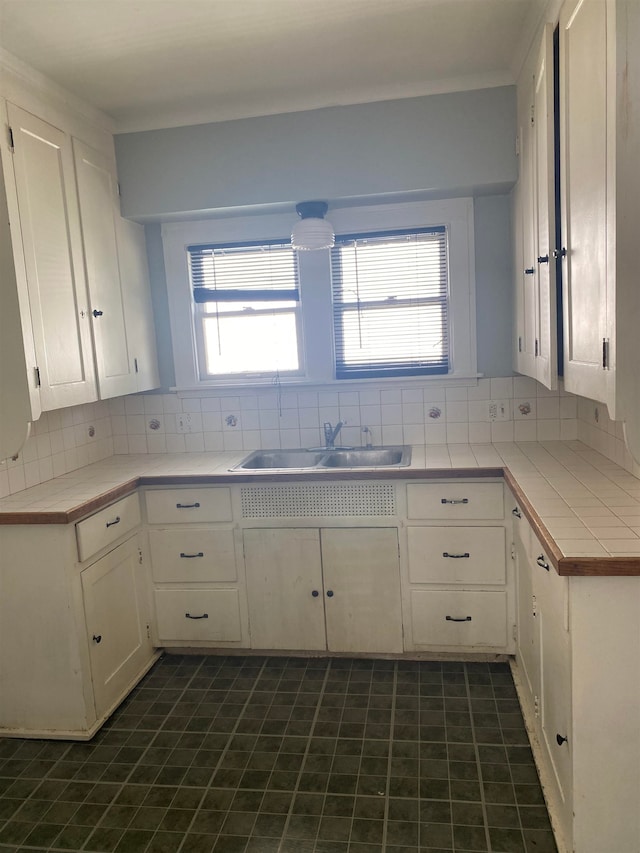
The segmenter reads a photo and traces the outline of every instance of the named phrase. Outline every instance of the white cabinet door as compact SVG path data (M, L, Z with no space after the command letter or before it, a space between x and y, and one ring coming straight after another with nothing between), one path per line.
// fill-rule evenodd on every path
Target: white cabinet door
M97 717L101 716L123 698L152 657L153 652L148 622L145 587L137 540L133 537L84 570L81 575L87 635L90 652L91 669Z
M99 393L101 399L133 393L138 389L133 362L129 349L119 265L116 226L117 216L117 182L114 164L106 155L73 138L73 144L87 279L90 301Z
M540 695L540 627L541 621L538 602L533 589L532 564L524 544L516 535L515 540L517 572L517 624L518 640L516 652L516 659L524 680L528 693L532 712L537 715Z
M158 387L160 383L158 369L155 329L144 230L143 226L120 217L117 222L118 232L118 246L120 265L120 275L122 284L128 345L136 380L137 391L143 391Z
M607 293L607 17L608 3L578 0L568 0L560 12L560 70L561 204L563 247L567 251L563 263L564 373L565 388L575 394L607 402L607 372L603 367L609 333Z
M330 651L383 653L402 652L403 645L397 528L337 528L321 530L327 637L327 646Z
M12 104L8 104L8 116L14 143L13 159L22 244L35 348L41 386L40 394L43 411L97 400L91 341L90 318L86 287L70 137L60 130Z
M321 650L326 648L323 598L322 565L320 553L320 532L316 529L249 529L244 531L244 546L251 641L251 647L265 649Z
M534 121L533 132L534 152L535 247L536 309L536 359L535 378L549 389L557 388L557 318L555 262L553 255L555 244L554 137L553 44L553 29L550 24L544 28L541 48L537 64L534 85Z

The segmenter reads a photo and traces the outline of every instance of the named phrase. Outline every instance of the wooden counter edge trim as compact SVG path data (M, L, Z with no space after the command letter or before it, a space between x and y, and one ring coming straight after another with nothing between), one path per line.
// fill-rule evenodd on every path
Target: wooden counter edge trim
M532 526L536 535L540 540L546 553L546 555L551 561L555 569L559 574L558 567L560 562L563 558L563 554L556 544L555 541L543 523L541 518L535 510L527 497L526 497L514 476L506 466L504 472L504 478L506 483L512 491L519 506Z
M109 489L65 511L20 511L0 513L0 525L39 525L66 524L75 522L109 505L119 499L135 492L139 485L139 478L136 477Z
M614 557L610 556L594 557L583 556L585 557L564 557L559 561L558 572L560 576L592 577L623 576L629 577L640 576L640 557Z

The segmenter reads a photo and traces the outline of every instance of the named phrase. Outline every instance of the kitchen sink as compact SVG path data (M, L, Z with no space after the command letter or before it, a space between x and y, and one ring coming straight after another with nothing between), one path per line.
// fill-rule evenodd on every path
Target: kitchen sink
M391 447L363 448L328 452L320 462L320 467L333 468L385 467L401 467L406 466L410 463L411 453L411 448L407 446Z
M339 469L391 467L407 467L411 460L411 446L388 446L386 447L330 449L322 450L293 449L289 450L256 450L230 470L235 471L297 469Z

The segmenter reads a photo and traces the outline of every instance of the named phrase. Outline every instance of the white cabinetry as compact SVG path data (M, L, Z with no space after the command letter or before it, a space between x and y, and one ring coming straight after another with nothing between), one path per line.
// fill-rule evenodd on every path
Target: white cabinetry
M74 524L0 526L0 681L3 690L0 705L0 735L86 739L90 738L156 658L150 637L148 589L141 538L137 530L137 495L130 496L101 511L98 525L90 518ZM84 562L80 562L77 539L84 542ZM119 517L122 522L105 526Z
M327 650L336 652L383 653L401 652L403 648L397 528L374 528L270 529L248 529L244 531L244 551L247 577L251 642L253 648Z
M635 457L640 459L640 386L638 382L637 318L640 314L640 290L638 286L637 225L640 212L640 118L636 105L640 102L640 5L634 0L567 0L560 13L560 145L565 367L565 388L574 393L606 403L612 418L625 421L628 445Z
M519 81L518 99L519 179L514 192L514 242L516 278L515 315L515 367L518 372L532 377L553 390L557 385L557 344L555 264L553 253L555 247L553 64L553 36L551 24L544 29L539 49L534 52Z
M90 315L83 260L79 213L74 177L73 155L70 135L9 102L7 108L13 143L13 161L19 225L12 223L13 239L21 240L40 387L42 410L48 410L97 400L97 394L91 344Z
M406 630L405 647L418 651L428 650L478 652L507 651L512 648L513 641L510 627L513 623L512 583L507 571L502 483L456 483L411 484L407 486L408 520L406 530L407 576L406 593L410 630Z
M231 489L223 487L148 490L145 495L147 514L157 624L156 629L159 644L174 647L248 646L245 588L238 571L236 538L239 534L230 523L232 519Z
M635 853L640 847L640 819L637 804L640 799L640 726L640 681L636 661L640 645L640 577L559 577L525 518L518 521L514 535L517 559L518 603L518 640L514 674L527 727L541 777L560 853L601 853L607 849L619 853Z

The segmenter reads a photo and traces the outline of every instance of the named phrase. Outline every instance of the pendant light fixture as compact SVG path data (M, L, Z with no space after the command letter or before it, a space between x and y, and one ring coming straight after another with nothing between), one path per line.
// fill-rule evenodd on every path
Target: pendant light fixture
M291 243L294 250L307 251L325 249L333 247L335 242L335 236L331 223L324 218L328 208L327 203L322 201L309 201L296 204L296 212L300 218L293 228L291 236Z

